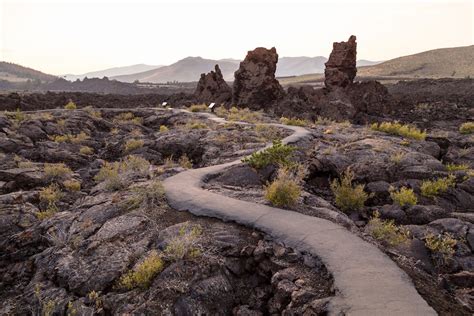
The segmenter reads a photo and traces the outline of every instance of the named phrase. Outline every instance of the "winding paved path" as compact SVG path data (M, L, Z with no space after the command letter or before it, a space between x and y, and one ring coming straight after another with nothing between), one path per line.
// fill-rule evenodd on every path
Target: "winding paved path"
M199 216L215 217L227 221L233 221L263 231L286 245L301 251L306 251L320 257L333 276L337 292L330 304L330 313L334 315L344 314L355 315L436 315L435 312L417 292L410 278L386 255L375 246L366 242L343 227L327 220L305 215L295 212L226 197L203 189L204 180L211 174L219 173L230 166L242 163L238 160L229 163L185 171L169 178L164 181L165 192L170 205L176 210L187 211ZM293 143L310 134L306 129L300 127L272 124L292 130L294 133L282 141L287 144ZM208 114L199 114L220 123L226 121Z

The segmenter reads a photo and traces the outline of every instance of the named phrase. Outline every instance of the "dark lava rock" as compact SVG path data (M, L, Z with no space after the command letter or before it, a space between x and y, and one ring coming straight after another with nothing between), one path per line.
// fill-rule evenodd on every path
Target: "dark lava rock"
M215 65L215 71L212 71L206 74L202 73L196 88L195 95L196 99L200 102L210 102L221 103L229 101L232 99L232 91L225 81L218 65Z
M275 48L268 49L259 47L252 51L249 51L244 61L240 63L240 67L235 73L235 78L233 86L233 103L242 106L246 106L255 110L266 109L284 96L284 91L275 77L276 66L278 61L278 55Z
M347 42L333 43L333 49L328 60L325 64L326 67L325 72L325 85L329 88L336 87L344 87L352 83L357 73L356 62L357 47L356 36L352 35Z

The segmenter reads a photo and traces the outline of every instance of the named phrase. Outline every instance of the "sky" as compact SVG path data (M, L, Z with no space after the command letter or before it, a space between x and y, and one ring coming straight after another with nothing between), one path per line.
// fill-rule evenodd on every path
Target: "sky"
M75 0L0 0L0 60L16 63L55 75L78 74L113 67L144 63L154 65L166 65L188 56L198 56L211 59L233 58L243 59L247 51L259 47L276 47L280 57L287 56L328 56L335 41L346 41L352 33L357 36L359 59L384 60L437 48L474 45L474 0L381 0L351 1L347 0L313 1L246 0L238 1L205 1Z

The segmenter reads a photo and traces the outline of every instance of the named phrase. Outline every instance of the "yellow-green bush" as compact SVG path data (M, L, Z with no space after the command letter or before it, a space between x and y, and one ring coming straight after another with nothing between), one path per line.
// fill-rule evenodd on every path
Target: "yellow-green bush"
M130 152L137 149L142 148L144 144L144 142L143 140L135 139L131 139L127 140L124 146L124 151L126 152Z
M156 251L152 251L144 260L133 269L129 271L120 278L118 283L119 287L130 290L134 288L148 288L154 278L162 271L164 266L163 261L160 257Z
M195 121L191 121L186 124L186 128L191 129L206 129L208 128L207 124L203 123L204 122Z
M309 125L309 122L303 119L281 117L280 119L280 123L287 125L298 126L304 127Z
M57 184L55 183L41 189L39 195L40 201L47 203L47 207L46 210L43 210L36 213L37 218L41 220L48 218L52 216L57 212L58 212L58 208L56 203L63 197L63 193Z
M111 163L106 162L95 176L94 180L98 182L105 182L105 187L107 190L114 191L123 188L125 184L120 175L120 163L117 162Z
M192 105L187 109L192 112L206 112L208 108L206 105L207 104L194 104L196 105Z
M75 143L75 144L80 143L90 138L90 136L85 133L83 131L78 134L74 135L73 134L59 135L49 136L49 138L55 142L60 143L64 142Z
M127 113L121 113L117 115L113 118L113 122L117 124L130 124L141 125L143 121L143 118L139 117L135 117L135 115L134 114L130 112L125 112Z
M167 132L169 129L167 126L163 125L161 125L159 131L161 133Z
M398 190L394 189L396 188L391 187L389 191L390 191L390 196L392 200L396 203L401 206L410 205L416 205L418 201L416 196L413 190L405 187L402 187Z
M404 125L398 122L384 122L379 124L375 123L371 125L371 130L379 131L395 135L401 136L418 140L425 140L426 136L427 136L426 131L422 131L416 127L408 125Z
M461 124L461 126L459 128L460 133L465 134L469 134L474 133L474 122L468 122Z
M224 118L230 121L241 121L253 123L256 123L262 120L262 116L263 116L262 112L258 111L252 111L247 108L238 108L234 106L228 110L223 107L220 107L215 110L216 115Z
M465 164L453 164L450 163L446 164L446 169L451 172L458 171L465 171L469 170L469 165Z
M63 163L46 163L44 166L44 171L46 175L47 176L51 178L59 178L67 176L71 174L72 174L72 170Z
M67 190L72 191L80 191L81 187L81 182L77 180L71 179L72 180L67 180L63 181L63 185Z
M381 220L379 212L376 211L374 215L370 220L368 224L368 227L371 234L375 239L384 241L393 246L400 245L398 244L405 243L409 238L409 232L405 229L396 225L393 220Z
M426 197L434 197L438 195L447 191L449 187L454 187L456 183L456 179L454 175L453 176L452 174L445 178L441 178L434 180L425 180L422 182L421 189L421 194Z
M250 156L241 160L246 163L255 168L259 169L271 164L284 166L289 167L293 165L293 163L291 160L295 148L289 145L285 145L279 140L274 140L272 146L261 151L255 152Z
M340 180L334 179L331 184L331 189L335 197L335 203L341 210L346 211L356 211L361 209L364 207L365 203L369 196L364 190L365 185L360 184L358 185L353 185L352 182L354 179L354 173L348 168L342 175Z
M455 248L457 241L452 235L448 233L444 233L443 235L435 235L429 232L425 237L425 244L428 249L435 253L442 255L445 260L449 259L453 256L455 252Z
M73 110L77 109L77 108L76 104L72 101L70 101L63 107L68 110Z
M120 169L124 171L125 172L138 172L143 174L147 172L149 170L150 166L150 162L147 160L139 156L135 155L128 155L123 161L120 165Z
M82 154L87 155L92 155L94 152L93 148L92 148L88 146L81 146L80 150L78 151Z
M284 167L279 169L277 178L270 184L266 186L265 193L265 198L273 204L273 205L281 207L289 207L294 205L297 201L301 194L301 188L297 180L291 173L289 169Z

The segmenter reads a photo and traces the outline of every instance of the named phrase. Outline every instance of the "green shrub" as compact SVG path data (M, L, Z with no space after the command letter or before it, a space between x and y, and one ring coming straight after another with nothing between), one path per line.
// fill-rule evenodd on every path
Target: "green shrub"
M261 151L255 152L251 156L247 157L242 160L243 162L247 163L254 168L260 169L270 164L279 165L290 167L294 164L291 159L295 150L293 146L288 145L284 145L280 140L274 140L272 146Z
M162 133L167 132L169 130L167 126L163 125L161 125L159 129L159 132Z
M446 169L451 172L458 171L466 171L470 169L468 164L453 164L449 163L447 164L446 165Z
M371 125L371 130L379 131L395 135L401 136L418 140L425 140L427 133L415 127L408 125L403 125L398 122L384 122L379 124L375 123Z
M434 180L425 180L422 182L421 189L421 194L426 197L434 197L438 195L447 191L449 187L454 187L456 183L456 179L454 175L453 176L452 174L445 178L441 178Z
M134 288L148 288L155 276L162 271L164 266L163 261L157 253L156 251L152 251L145 259L132 270L131 270L125 274L120 278L118 283L120 288L122 288L130 290Z
M68 110L73 110L77 109L77 108L76 104L72 101L70 101L63 107Z
M58 178L65 177L71 174L72 174L72 170L69 168L63 163L46 163L44 166L44 171L46 175L50 178Z
M309 122L303 119L281 117L280 120L281 123L286 125L299 126L304 127L309 125Z
M124 146L124 151L126 152L130 152L137 149L142 148L144 144L144 142L143 140L135 139L131 139L127 140Z
M455 251L455 247L457 243L457 240L453 238L452 234L446 233L442 235L435 236L434 234L428 233L425 237L425 244L428 249L435 253L442 255L443 259L446 260L450 259L454 255Z
M334 179L331 184L331 189L335 197L335 203L341 210L346 212L351 210L355 211L359 210L363 208L365 203L369 196L364 190L365 185L360 184L358 185L353 185L352 182L354 178L353 172L348 168L342 175L340 180Z
M281 207L289 207L294 205L297 201L301 194L301 189L299 184L288 168L283 167L279 169L277 178L273 181L270 185L266 186L265 198L273 204L273 205Z
M460 133L465 134L469 134L474 133L474 122L468 122L461 124L461 126L459 128Z
M93 148L92 148L88 146L81 146L80 150L79 151L81 154L86 155L92 155L94 152Z
M198 246L198 242L202 233L202 229L199 225L191 226L186 223L181 226L178 236L172 238L166 247L164 251L164 257L168 260L172 261L176 261L188 258L192 259L200 255L201 252Z
M368 224L368 227L371 234L375 239L384 241L393 246L395 246L406 242L409 238L409 231L403 228L396 225L393 220L384 220L380 219L380 214L376 211L374 215L370 220Z
M390 191L390 196L392 200L396 203L401 206L410 205L416 205L418 201L416 196L413 190L405 187L401 187L398 191L394 189L396 188L391 187L389 191Z
M208 110L208 106L207 108L206 104L195 104L197 105L192 105L187 109L192 112L206 112Z

